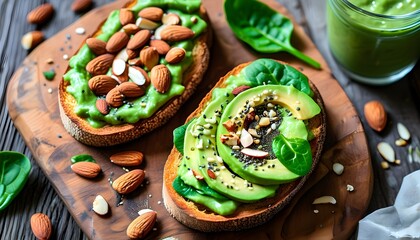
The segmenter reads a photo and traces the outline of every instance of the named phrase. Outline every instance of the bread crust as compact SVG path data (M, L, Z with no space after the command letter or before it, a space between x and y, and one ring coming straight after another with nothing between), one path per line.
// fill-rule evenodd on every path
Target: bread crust
M181 106L194 92L196 88L201 81L209 65L210 51L212 40L212 34L210 22L205 9L202 5L200 9L200 14L207 23L208 26L204 32L195 40L192 52L193 62L183 74L183 84L185 88L182 94L173 98L160 108L150 117L146 119L142 119L134 124L127 123L119 125L109 125L99 128L94 128L84 119L75 114L75 110L77 103L73 96L65 90L70 83L62 79L59 85L59 107L61 120L66 130L77 140L85 144L93 146L109 146L121 144L137 138L163 125L178 111Z
M310 81L311 88L314 93L314 99L321 108L321 113L309 120L309 127L315 133L315 138L310 142L313 158L313 164L310 173L299 179L289 183L280 185L274 197L261 200L254 203L240 205L234 214L227 216L222 216L214 213L204 207L194 203L185 199L176 192L172 186L173 181L177 176L177 169L183 156L174 146L164 166L163 183L163 187L162 192L165 206L169 213L176 219L185 225L191 228L206 232L223 231L237 231L254 227L262 224L266 222L270 219L289 203L294 196L302 187L318 163L320 158L326 134L326 117L323 102L320 93ZM208 101L210 100L213 89L224 86L225 81L230 75L234 75L238 73L246 66L251 63L245 63L238 66L221 78L212 90L204 98L200 103L199 107L188 117L187 122L192 118L199 115Z

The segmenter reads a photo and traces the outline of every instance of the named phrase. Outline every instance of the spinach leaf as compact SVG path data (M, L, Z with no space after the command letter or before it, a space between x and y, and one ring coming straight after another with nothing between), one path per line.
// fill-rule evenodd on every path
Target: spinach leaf
M11 151L4 151L0 153L0 211L6 208L22 189L26 182L31 169L31 165L29 159L24 155L20 153Z
M184 143L185 133L188 126L194 119L190 120L190 121L183 125L178 127L179 128L174 129L173 134L173 140L175 148L183 155L184 153Z
M290 85L294 86L297 89L311 96L314 95L310 87L307 77L296 69L292 67L271 59L266 59L262 58L254 61L245 68L243 70L243 74L247 80L251 82L251 87L254 87L262 85L271 84L277 85L277 84L289 86Z
M308 141L300 138L286 138L284 135L280 134L273 140L272 147L274 153L281 163L289 170L298 175L302 176L306 174L310 171L312 164L312 157L311 148Z
M90 155L86 154L78 154L80 155L76 155L72 157L71 158L71 163L73 164L79 162L91 162L96 163L95 159Z
M263 3L255 0L225 0L224 9L227 21L234 34L240 39L248 44L257 51L264 53L273 53L281 51L286 51L316 68L319 69L320 65L317 61L305 55L291 45L290 40L293 30L293 25L290 20L269 7Z

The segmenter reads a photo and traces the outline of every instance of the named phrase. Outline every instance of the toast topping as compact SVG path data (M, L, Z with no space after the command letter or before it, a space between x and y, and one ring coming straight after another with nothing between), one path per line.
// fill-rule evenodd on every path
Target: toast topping
M85 104L96 104L98 110L103 117L94 113L86 115L87 111L83 111L83 117L87 117L89 123L99 127L108 124L134 123L142 119L149 117L168 101L177 96L181 95L185 88L182 84L189 79L183 79L183 74L193 62L192 50L198 36L205 31L207 24L200 16L198 3L179 3L175 10L165 3L156 3L158 6L150 6L140 1L130 9L124 8L110 14L99 34L86 40L87 50L83 48L70 61L71 70L64 77L65 81L70 81L70 92L76 99L78 105L83 109ZM82 78L89 77L93 79L99 74L101 81L85 79L93 95L76 93L76 89L84 89ZM102 100L98 102L91 98L104 99L108 106L104 106ZM84 67L88 74L81 72L80 66ZM125 82L134 83L138 87ZM191 21L193 17L198 21ZM148 86L151 81L152 87ZM156 35L161 35L161 39Z

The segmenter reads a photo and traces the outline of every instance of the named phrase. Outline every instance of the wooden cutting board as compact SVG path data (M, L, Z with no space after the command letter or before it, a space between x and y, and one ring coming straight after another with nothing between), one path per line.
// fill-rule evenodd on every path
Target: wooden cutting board
M120 146L104 148L89 147L74 140L63 128L58 111L57 88L61 77L67 67L67 61L63 59L64 55L72 56L87 37L94 33L103 19L107 17L111 10L121 8L125 1L117 1L92 11L79 20L39 46L26 58L9 83L7 94L7 101L10 115L41 168L49 179L79 225L90 239L127 239L125 232L129 223L136 217L139 209L150 208L158 212L158 221L148 238L153 239L169 237L180 239L284 239L332 238L343 239L350 237L354 230L358 221L364 215L370 199L373 183L371 164L364 130L354 107L338 83L332 76L329 68L321 55L301 27L296 25L292 41L293 45L322 64L322 70L315 70L286 53L260 55L236 39L227 24L223 13L222 0L202 0L209 14L214 34L210 65L203 82L192 97L174 117L164 126L138 140ZM205 234L189 229L170 217L163 204L161 194L163 165L172 147L172 130L182 124L218 79L238 64L262 57L273 58L288 62L308 76L315 84L323 97L327 114L328 127L327 138L321 162L316 170L289 206L283 210L272 220L259 227L246 231ZM107 180L125 173L123 169L112 164L109 160L109 155L123 150L139 150L145 154L145 162L140 167L148 172L146 182L136 191L126 196L122 205L116 207L119 201ZM103 175L93 180L84 179L74 174L70 168L70 158L77 154L91 154L103 168ZM111 213L101 218L91 210L92 202L97 194L101 194L109 202ZM325 195L330 195L336 198L338 204L315 206L311 204L313 199ZM343 175L337 176L330 170L333 162L340 162L346 167ZM273 0L264 0L268 5L291 18L286 9ZM46 81L41 72L54 68L57 74L54 80ZM83 27L87 30L85 35L77 35L74 30L79 27ZM355 191L349 193L346 189L347 184L354 186ZM46 62L50 58L54 60L53 65Z

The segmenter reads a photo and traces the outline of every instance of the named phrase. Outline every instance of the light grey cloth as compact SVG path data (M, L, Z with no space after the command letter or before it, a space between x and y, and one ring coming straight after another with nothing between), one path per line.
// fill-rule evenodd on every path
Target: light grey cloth
M358 240L379 239L383 240L390 239L420 239L420 169L404 177L402 184L394 205L389 207L377 210L364 218L359 223Z

